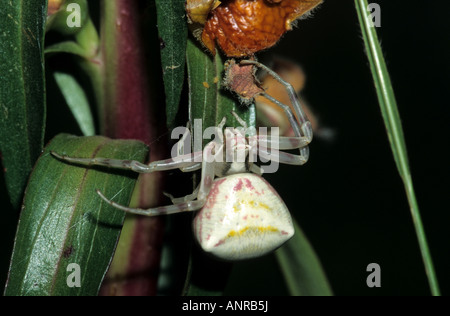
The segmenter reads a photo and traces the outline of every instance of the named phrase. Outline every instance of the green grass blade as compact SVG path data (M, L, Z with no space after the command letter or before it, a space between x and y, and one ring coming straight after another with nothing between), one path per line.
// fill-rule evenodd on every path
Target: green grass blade
M9 197L14 208L19 209L27 179L43 147L45 122L45 93L43 48L44 44L44 32L47 7L47 1L43 0L33 1L18 0L14 1L1 1L0 8L0 138L0 147L1 155Z
M366 50L370 65L382 114L386 128L394 158L400 175L403 180L420 248L432 294L438 296L440 292L425 234L415 194L410 171L406 147L400 117L397 106L393 89L377 35L376 28L372 26L372 21L367 10L368 4L367 0L355 0L355 3L365 45Z
M298 224L294 221L295 234L292 239L275 252L276 257L287 284L290 294L296 296L332 296L333 294L330 286L321 264L315 252L304 234Z
M129 140L112 140L101 136L87 137L78 137L62 134L54 138L46 148L36 164L27 187L19 223L5 292L6 296L76 296L97 295L101 283L111 261L121 229L125 213L112 207L99 198L94 190L98 189L118 203L127 204L130 200L137 176L135 173L109 170L104 168L88 168L63 162L52 156L49 151L54 151L74 157L103 157L144 161L148 151L147 147L141 142ZM71 287L67 282L73 271L72 264L77 264L79 268L79 286Z

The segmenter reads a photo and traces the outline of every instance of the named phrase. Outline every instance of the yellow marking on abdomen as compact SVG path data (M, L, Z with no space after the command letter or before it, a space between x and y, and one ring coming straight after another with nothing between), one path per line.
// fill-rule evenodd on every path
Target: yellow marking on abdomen
M252 226L247 226L238 231L232 230L228 233L227 238L238 237L240 237L247 233L274 233L279 231L278 229L272 226L265 226L267 227L259 226L258 227Z
M262 208L268 211L272 211L272 207L271 209L267 204L259 202L255 202L254 200L250 201L242 200L237 204L242 205L248 205L254 209ZM234 212L236 212L240 211L241 208L236 204L233 207Z

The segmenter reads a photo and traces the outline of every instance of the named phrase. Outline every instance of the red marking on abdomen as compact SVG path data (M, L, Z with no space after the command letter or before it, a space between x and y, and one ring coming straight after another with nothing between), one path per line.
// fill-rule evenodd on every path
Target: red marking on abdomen
M214 245L214 247L217 247L225 243L225 241L224 240L220 240L219 242Z
M242 179L239 179L239 182L235 185L234 190L235 191L237 192L238 191L242 190L243 184Z
M246 187L251 191L258 195L261 195L261 193L257 191L255 187L254 187L252 183L249 179L245 179L246 183Z
M216 203L217 196L219 193L220 186L225 180L226 182L226 178L224 178L215 181L208 195L207 200L205 207L210 208Z

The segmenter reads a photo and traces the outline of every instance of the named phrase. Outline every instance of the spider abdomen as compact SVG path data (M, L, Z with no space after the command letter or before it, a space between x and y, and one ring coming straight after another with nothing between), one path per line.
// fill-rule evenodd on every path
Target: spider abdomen
M259 176L249 173L243 173L220 178L215 181L205 204L194 220L194 233L196 238L203 250L225 260L237 260L258 257L274 250L279 247L293 236L294 230L291 217L285 204L270 184Z

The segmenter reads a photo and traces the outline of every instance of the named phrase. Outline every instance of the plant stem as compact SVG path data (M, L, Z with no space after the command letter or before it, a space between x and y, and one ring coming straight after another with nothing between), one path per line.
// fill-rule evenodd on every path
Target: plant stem
M101 132L108 137L126 139L137 139L146 143L150 148L150 161L164 159L167 142L158 139L165 131L165 117L161 117L161 108L157 108L151 93L155 89L151 86L149 75L147 61L153 52L147 52L145 44L147 40L143 33L142 7L144 2L126 0L102 0L101 5L101 41L100 50L102 85L98 87L102 101L99 110L101 121ZM156 294L157 276L159 268L161 241L160 237L163 229L163 219L153 217L127 216L126 221L115 257L101 293L108 295L113 294L146 296ZM163 176L156 173L141 176L137 186L132 206L144 208L153 207L161 204ZM154 58L159 58L159 52L157 48Z

